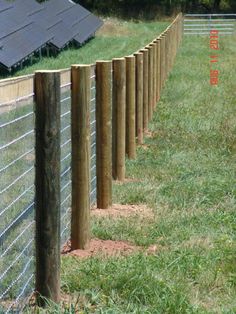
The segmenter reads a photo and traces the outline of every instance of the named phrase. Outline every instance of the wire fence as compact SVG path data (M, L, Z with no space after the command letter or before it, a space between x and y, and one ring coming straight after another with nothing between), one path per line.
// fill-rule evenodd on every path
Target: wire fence
M1 178L0 185L0 313L11 313L19 312L24 306L34 290L35 256L35 219L34 187L35 173L34 169L35 157L34 121L33 94L15 100L14 104L0 104L0 174ZM71 176L71 82L61 86L61 249L70 238L71 228L71 203L72 199ZM91 188L90 197L92 206L96 201L96 99L95 66L91 66L91 107L90 116L91 138Z
M236 14L186 14L184 18L184 34L187 35L207 35L209 36L211 30L216 30L218 31L220 35L231 35L235 32L236 26L235 28L236 22Z
M82 246L89 241L89 196L92 207L96 202L99 208L109 208L112 204L112 177L123 181L125 177L125 154L131 159L135 158L137 128L135 126L136 120L143 133L143 112L148 113L147 124L151 118L153 110L172 65L182 37L182 15L180 14L162 34L144 49L148 55L145 71L149 76L145 82L143 67L139 67L139 60L143 60L143 50L137 53L141 56L138 60L137 54L123 58L97 62L95 75L95 65L91 65L90 82L88 83L88 68L80 69L79 86L75 86L73 93L81 92L78 103L71 104L71 94L70 71L59 87L59 73L42 73L50 82L42 86L42 77L35 77L35 106L33 99L33 93L15 100L14 103L0 103L0 249L0 313L19 313L33 293L36 281L43 277L42 284L46 288L42 293L40 285L36 286L44 299L59 295L59 285L54 284L58 279L60 261L59 246L63 247L72 235L72 241L77 237L77 233L73 235L74 230L82 231L79 237L83 237ZM46 185L47 200L44 196L44 190L38 189L35 201L35 111L38 115L36 127L43 139L37 139L37 152L43 152L41 165L37 165L37 179L40 170L46 179L60 176L60 191L57 182L49 181L53 186ZM80 152L78 170L75 171L76 178L80 181L80 200L85 201L75 205L83 218L71 225L72 216L72 161L74 166L77 161L75 152ZM86 134L78 140L80 146L76 147L77 138L71 136L71 108L75 106L81 106L73 118L79 120L75 134ZM42 230L41 239L37 233L37 265L35 261L35 212L39 207L46 215L37 220L37 231ZM60 175L55 166L55 172L51 173L51 157L55 151L57 154L60 145ZM60 86L60 144L59 138L57 90ZM90 91L90 130L87 126L88 106L88 84ZM60 211L60 237L53 231ZM54 240L51 247L44 246L44 236ZM152 88L158 80L159 93L153 93ZM142 96L144 90L149 99L145 104ZM41 265L53 265L59 267L48 267L39 269ZM55 105L56 111L48 110L49 105ZM47 207L48 200L52 201L54 208ZM53 125L55 116L57 129L54 133ZM87 138L90 134L90 146L89 150ZM139 82L139 88L136 88L135 82ZM34 279L37 266L37 280ZM40 179L36 184L41 187ZM56 213L54 222L52 213ZM74 156L72 160L72 143ZM41 199L44 205L40 208ZM84 146L84 151L78 150ZM88 187L90 181L90 193ZM42 276L50 273L50 276ZM73 189L77 188L75 183Z
M18 313L34 290L34 275L35 271L34 260L34 236L35 232L34 209L34 125L33 98L33 94L17 99L14 104L10 106L5 104L0 104L0 212L0 313Z
M71 84L69 83L61 86L61 248L70 237L71 213L71 177Z
M90 120L91 140L91 176L90 197L90 202L93 206L96 202L97 187L96 180L96 92L95 71L95 66L94 64L91 68L91 99L90 116Z

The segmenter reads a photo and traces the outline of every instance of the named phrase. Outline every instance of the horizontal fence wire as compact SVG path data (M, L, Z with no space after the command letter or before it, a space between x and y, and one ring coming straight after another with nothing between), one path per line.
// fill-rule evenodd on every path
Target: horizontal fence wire
M90 174L91 179L90 188L90 202L92 207L96 202L97 193L96 172L96 91L95 70L95 65L91 65L91 90L90 111L90 120L91 140L91 158L90 163L91 167Z
M236 14L186 14L184 20L184 34L187 35L210 35L210 31L213 30L217 30L219 33L219 35L232 35L235 31L236 27Z
M71 195L72 191L71 186L71 91L70 89L71 83L68 83L61 85L61 249L70 238L71 222Z
M35 144L34 127L33 94L14 100L16 106L12 106L12 102L4 103L0 103L0 210L0 313L19 313L27 302L34 291L35 257L34 246L35 248L35 225L34 182L35 176L34 165L35 157L34 148Z
M0 112L3 107L17 105L22 102L24 107L24 104L26 104L26 102L31 102L34 95L32 92L31 94L29 94L25 96L20 97L15 99L0 103Z

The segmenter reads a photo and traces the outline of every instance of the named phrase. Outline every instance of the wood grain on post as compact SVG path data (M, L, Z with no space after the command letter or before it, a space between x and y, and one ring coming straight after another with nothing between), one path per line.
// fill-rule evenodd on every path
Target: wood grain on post
M153 48L154 47L150 46L145 47L149 50L149 55L148 53L149 59L148 63L149 61L148 74L149 74L148 79L148 114L149 122L152 118L153 112L153 69Z
M135 71L136 63L135 56L127 56L126 58L125 56L126 64L126 153L129 159L135 159L136 157L136 149L135 132L136 128L135 123L135 111L136 97L135 99L136 93L136 82L135 77L136 69Z
M112 168L113 178L122 181L125 179L125 155L126 127L126 63L124 58L117 58L113 60L113 85L112 92L113 90L112 127Z
M149 63L148 58L149 50L147 49L143 49L139 51L143 53L143 126L144 130L147 130L148 128L148 75Z
M155 74L156 78L155 76L156 84L156 101L155 103L156 105L159 99L159 88L158 83L159 85L158 80L158 40L156 39L154 40L155 46L155 64L156 62L155 69L156 74L155 72Z
M161 88L163 88L165 79L165 38L163 34L161 37Z
M164 32L164 38L163 36L164 42L164 81L163 83L165 84L167 77L167 39L166 32Z
M177 29L178 31L177 25L178 27L178 20L175 20L177 21L173 24L171 29L172 33L171 35L172 35L171 41L172 39L173 46L176 46L177 48L178 44L178 33ZM173 54L172 58L173 56L172 61L173 61L175 56ZM174 48L172 51L173 53Z
M160 78L161 70L161 64L160 60L161 62L160 54L161 56L160 42L160 38L158 38L157 41L157 101L161 100L160 99L161 93L161 76Z
M174 24L172 29L173 33L172 35L173 47L173 63L176 55L178 44L178 35L177 31L176 24Z
M72 97L71 114L71 128L72 150L72 205L71 228L71 245L73 250L80 249L85 249L89 247L90 237L90 154L91 156L90 147L90 111L91 89L91 82L90 78L91 68L89 65L73 65L71 69Z
M152 43L153 51L153 109L154 111L156 107L157 97L157 46L155 42Z
M183 37L183 30L184 18L183 13L181 13L180 20L180 43L182 41Z
M60 301L60 204L60 142L60 71L37 71L35 74L34 84L35 102L35 118L36 145L35 148L36 157L35 198L36 222L36 281L37 303L41 306L46 306L47 299L57 303Z
M173 67L174 59L174 53L175 55L174 51L175 47L174 34L174 30L172 25L171 30L171 40L170 38L171 42L171 68Z
M169 74L170 68L170 51L169 47L170 49L169 44L169 36L170 32L168 27L166 31L166 80Z
M163 68L162 70L163 64L163 40L161 34L158 38L160 47L160 95L162 90L162 86L163 72L162 74Z
M136 59L136 127L137 141L139 145L143 144L143 53L135 53L134 55Z
M112 102L111 88L112 84L112 76L111 72L112 68L112 61L97 61L96 64L96 123L97 141L96 139L97 157L96 161L97 163L97 207L103 209L109 208L112 204L112 128L111 124Z

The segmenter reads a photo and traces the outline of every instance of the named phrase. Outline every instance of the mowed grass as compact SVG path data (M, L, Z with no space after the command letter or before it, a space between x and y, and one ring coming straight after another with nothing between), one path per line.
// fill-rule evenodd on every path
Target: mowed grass
M79 48L72 48L63 51L55 57L43 57L41 61L38 60L34 65L26 67L18 71L13 75L19 75L32 74L35 70L50 69L61 69L70 67L73 64L88 64L96 62L96 60L109 60L116 57L122 57L133 53L149 43L155 38L166 28L170 21L163 22L157 21L151 21L147 22L139 21L125 21L112 18L106 18L104 21L104 26L97 32L95 37L87 42L86 44Z
M93 236L103 239L124 240L143 247L143 251L126 257L114 258L93 258L83 261L70 257L62 257L62 291L71 296L71 305L53 309L52 313L78 313L93 313L219 313L236 314L236 244L235 240L236 228L235 180L236 176L235 154L236 150L236 93L235 86L236 74L234 70L236 49L235 37L220 38L219 62L216 66L220 72L219 85L214 87L209 85L209 38L197 37L186 37L179 51L174 68L167 82L153 119L149 126L153 136L145 139L146 146L139 147L137 159L133 161L127 161L127 177L138 179L137 182L129 182L122 185L114 185L114 203L147 204L154 210L154 218L149 219L142 217L108 219L100 218L93 220L92 227ZM151 245L156 245L157 251L149 256L144 252Z

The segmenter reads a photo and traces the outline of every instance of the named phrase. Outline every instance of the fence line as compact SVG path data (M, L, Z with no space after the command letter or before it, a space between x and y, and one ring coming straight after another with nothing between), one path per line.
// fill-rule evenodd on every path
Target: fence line
M173 66L176 53L182 39L182 14L179 14L166 30L145 47L131 55L109 61L98 61L93 65L75 65L62 71L39 71L33 76L0 82L0 90L4 88L9 92L7 85L14 86L12 94L0 99L0 129L1 179L4 174L7 179L0 182L1 205L0 210L0 312L20 311L33 291L37 291L37 301L39 305L45 305L45 297L57 303L60 299L60 251L67 242L67 249L84 249L90 245L90 207L95 206L106 209L112 205L112 179L123 181L125 177L125 158L136 159L136 146L142 144L149 123L158 105L162 90ZM25 84L25 95L15 92L20 85ZM35 179L33 169L35 156ZM6 136L11 129L11 136ZM36 233L36 244L33 238ZM33 220L36 212L36 222Z
M21 106L16 107L10 111L0 108L0 156L0 173L1 177L0 186L0 262L0 313L11 313L18 308L18 304L24 305L34 290L34 236L35 232L34 209L34 131L34 118L32 96L32 90L31 94L17 101L21 102Z
M210 31L213 30L217 30L219 33L219 35L231 35L235 32L236 18L236 14L186 14L184 18L184 34L187 35L207 35L209 36Z

